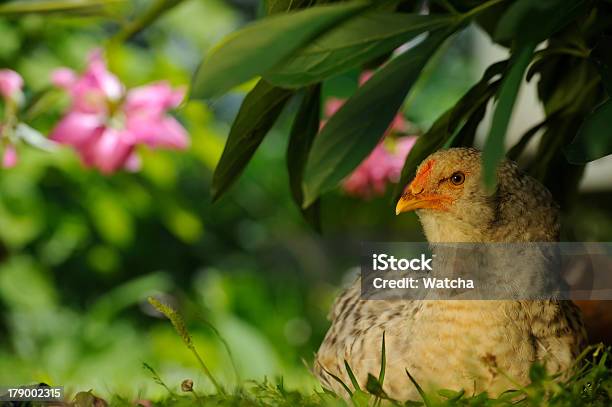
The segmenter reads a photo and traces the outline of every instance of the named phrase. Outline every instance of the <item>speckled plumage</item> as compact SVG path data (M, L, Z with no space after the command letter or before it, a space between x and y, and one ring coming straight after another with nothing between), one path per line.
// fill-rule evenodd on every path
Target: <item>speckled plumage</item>
M565 371L586 342L579 309L570 301L463 301L457 300L435 301L368 301L360 299L360 281L356 280L336 301L330 314L332 324L316 356L315 372L324 386L341 394L344 390L328 373L334 374L350 384L343 362L348 362L360 383L364 386L369 372L377 376L381 361L380 349L383 331L386 339L387 362L384 389L390 397L400 400L419 399L418 393L405 374L406 368L425 389L447 388L475 393L485 390L494 395L517 386L511 382L527 385L529 368L534 361L544 361L551 372ZM434 153L423 162L428 163L427 174L411 184L410 191L441 190L454 199L444 210L422 209L417 211L428 242L544 242L557 241L559 232L558 209L548 191L539 182L520 171L513 162L503 161L498 169L498 187L494 194L486 194L481 181L481 153L472 148L455 148ZM446 186L445 180L458 169L466 173L465 182L461 189ZM425 172L422 164L416 174Z

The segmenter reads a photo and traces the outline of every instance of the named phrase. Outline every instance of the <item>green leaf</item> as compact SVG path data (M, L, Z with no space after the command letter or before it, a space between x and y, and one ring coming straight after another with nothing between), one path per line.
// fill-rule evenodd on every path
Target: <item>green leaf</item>
M255 22L228 36L212 50L197 71L192 84L192 96L207 98L217 96L246 81L265 72L293 54L298 49L341 21L350 17L369 6L366 2L347 2L339 4L313 7L304 10L271 16Z
M540 383L545 380L548 376L545 368L542 364L538 363L534 363L530 368L529 374L530 380L534 383Z
M514 105L522 80L535 48L535 44L530 44L519 49L517 53L511 58L511 65L504 77L498 95L498 100L492 120L491 128L487 139L485 143L483 155L483 177L485 185L488 189L492 190L496 183L496 172L498 163L504 156L504 142L507 129L512 113Z
M549 123L539 140L538 146L533 159L527 169L529 174L545 185L552 194L556 202L562 207L567 207L576 197L579 182L585 166L569 164L563 150L578 133L584 119L584 114L570 114L566 111L555 120Z
M146 11L129 22L111 39L116 42L123 42L133 37L145 29L156 21L166 13L184 1L185 0L156 0Z
M37 130L24 123L18 123L15 129L15 136L25 142L31 146L41 150L50 152L54 151L58 148L58 144L51 140L46 137Z
M302 183L304 170L308 154L310 150L314 139L318 132L320 123L321 97L321 85L315 85L308 89L302 101L291 130L286 156L291 192L294 200L301 209L302 207L303 196L302 187ZM318 230L320 229L320 205L318 201L306 209L302 209L302 213L305 219Z
M559 110L548 115L544 120L537 124L532 127L523 134L520 139L506 154L507 158L511 159L516 161L520 156L526 147L533 138L538 133L560 117L562 112L563 111Z
M572 143L565 148L565 155L569 162L575 164L583 164L603 157L612 154L612 99L609 99L597 107L585 120Z
M378 381L382 387L384 382L386 366L386 347L385 336L385 332L383 331L381 347L381 365L379 373Z
M356 167L372 150L381 139L400 107L406 95L418 78L424 66L451 32L447 30L432 33L421 43L392 60L361 87L357 91L327 123L315 140L306 165L304 181L304 206L308 206L322 193L334 187Z
M321 367L323 371L331 377L342 386L344 390L348 393L349 397L353 397L353 393L346 383L336 375L330 372L326 369L323 367Z
M377 397L384 399L388 398L387 394L384 391L382 385L378 379L371 374L368 374L366 385L366 390L371 394Z
M451 403L459 401L465 394L465 390L457 391L450 390L446 389L442 389L438 391L438 394L446 398L448 403Z
M147 299L150 305L154 307L159 312L169 319L175 330L179 335L188 349L189 349L196 359L202 369L205 376L211 381L218 393L225 394L225 390L214 377L199 354L191 335L188 330L182 315L171 306L161 302L150 295Z
M84 12L89 13L104 10L105 6L124 2L124 0L19 0L15 1L6 2L0 5L0 15L9 16L15 15L32 14L62 13L77 12Z
M512 4L504 14L498 24L494 37L495 41L500 42L514 40L518 41L522 45L532 43L536 44L545 40L551 35L560 30L584 11L583 6L588 3L584 0L518 0Z
M348 362L349 361L344 360L345 370L346 368L347 373L355 391L361 391L361 389L359 384Z
M528 144L532 139L539 131L545 127L545 121L542 121L531 128L522 135L520 140L508 151L506 155L508 159L516 161L521 155L524 150Z
M477 130L485 116L487 109L487 104L483 103L469 116L465 123L458 132L457 132L449 139L445 145L445 148L464 146L471 146L473 145Z
M424 404L428 407L433 406L432 402L422 388L414 378L409 372L407 369L405 371L409 379L415 387L417 391L423 400Z
M610 47L612 43L612 36L602 36L592 51L590 57L597 65L603 83L606 89L608 96L612 97L612 51Z
M287 87L298 87L317 82L360 66L375 58L385 55L420 34L451 24L455 21L451 16L421 15L372 11L355 17L332 29L268 72L263 75L268 81L278 86Z
M275 87L260 79L257 84L245 98L230 131L223 153L213 175L212 186L212 192L213 200L218 199L223 192L229 188L245 168L265 136L277 119L293 92Z
M356 390L353 394L351 398L352 405L356 407L368 407L371 399L371 395L364 391L360 390Z
M490 66L485 72L481 80L468 90L455 105L438 118L426 133L418 137L405 162L399 182L396 187L393 199L398 200L407 182L415 176L417 166L428 156L435 151L446 146L456 145L454 137L461 122L467 117L473 117L488 101L495 93L500 81L490 82L494 77L502 72L507 65L507 61L501 61Z
M266 11L268 15L276 14L281 13L285 13L294 10L310 6L311 4L315 3L315 0L267 0L265 3L266 7Z

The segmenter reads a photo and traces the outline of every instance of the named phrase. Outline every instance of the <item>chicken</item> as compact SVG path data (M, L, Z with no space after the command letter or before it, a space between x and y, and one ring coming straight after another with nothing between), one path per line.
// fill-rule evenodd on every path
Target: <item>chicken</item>
M585 333L578 308L571 301L549 300L528 301L514 300L488 300L476 301L454 300L404 300L374 301L360 299L361 287L359 278L335 302L330 315L332 324L316 356L314 370L324 387L343 393L342 387L331 375L350 383L344 364L345 359L363 388L369 373L377 377L381 363L381 343L384 331L386 346L386 373L383 388L390 397L399 400L419 399L417 388L406 378L406 369L426 391L445 388L475 393L486 391L493 395L529 382L529 370L534 361L545 361L548 371L557 372L566 370L585 345ZM406 188L396 207L396 213L416 210L429 244L440 242L554 242L559 238L558 209L546 188L523 172L511 161L503 161L498 168L498 185L495 194L487 194L482 184L481 152L471 148L454 148L433 153L419 166L416 176Z

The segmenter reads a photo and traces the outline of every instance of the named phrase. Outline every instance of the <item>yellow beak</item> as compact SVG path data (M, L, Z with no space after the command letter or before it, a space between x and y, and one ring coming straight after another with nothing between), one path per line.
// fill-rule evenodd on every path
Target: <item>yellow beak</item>
M420 209L443 209L443 203L448 199L442 196L434 195L416 196L409 192L405 192L399 200L396 206L396 215L399 215L401 213L415 210Z

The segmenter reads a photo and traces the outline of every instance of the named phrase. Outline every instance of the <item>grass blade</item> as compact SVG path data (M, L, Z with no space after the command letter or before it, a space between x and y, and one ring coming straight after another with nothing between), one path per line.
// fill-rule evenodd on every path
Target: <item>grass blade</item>
M354 389L357 391L361 391L361 389L357 380L347 360L344 360L344 362L345 368L350 379Z
M415 387L416 387L417 391L423 400L424 404L428 407L433 406L433 404L424 391L414 378L412 376L406 368L405 371L408 377Z
M165 383L161 378L157 372L151 366L145 362L143 362L143 368L150 372L154 381L158 384L165 388L171 397L176 397L176 395Z
M330 372L326 369L322 367L322 370L331 377L342 386L349 395L351 398L353 395L353 393L347 385L337 376Z
M178 334L180 335L188 349L190 350L197 360L204 373L212 383L219 394L225 394L223 387L219 384L210 371L197 351L190 335L180 314L173 308L165 304L163 304L153 297L149 297L148 302L158 311L167 317L171 322Z
M378 381L382 387L383 383L384 384L385 373L386 367L386 354L385 335L385 331L383 331L381 350L381 363L380 370L378 378Z

